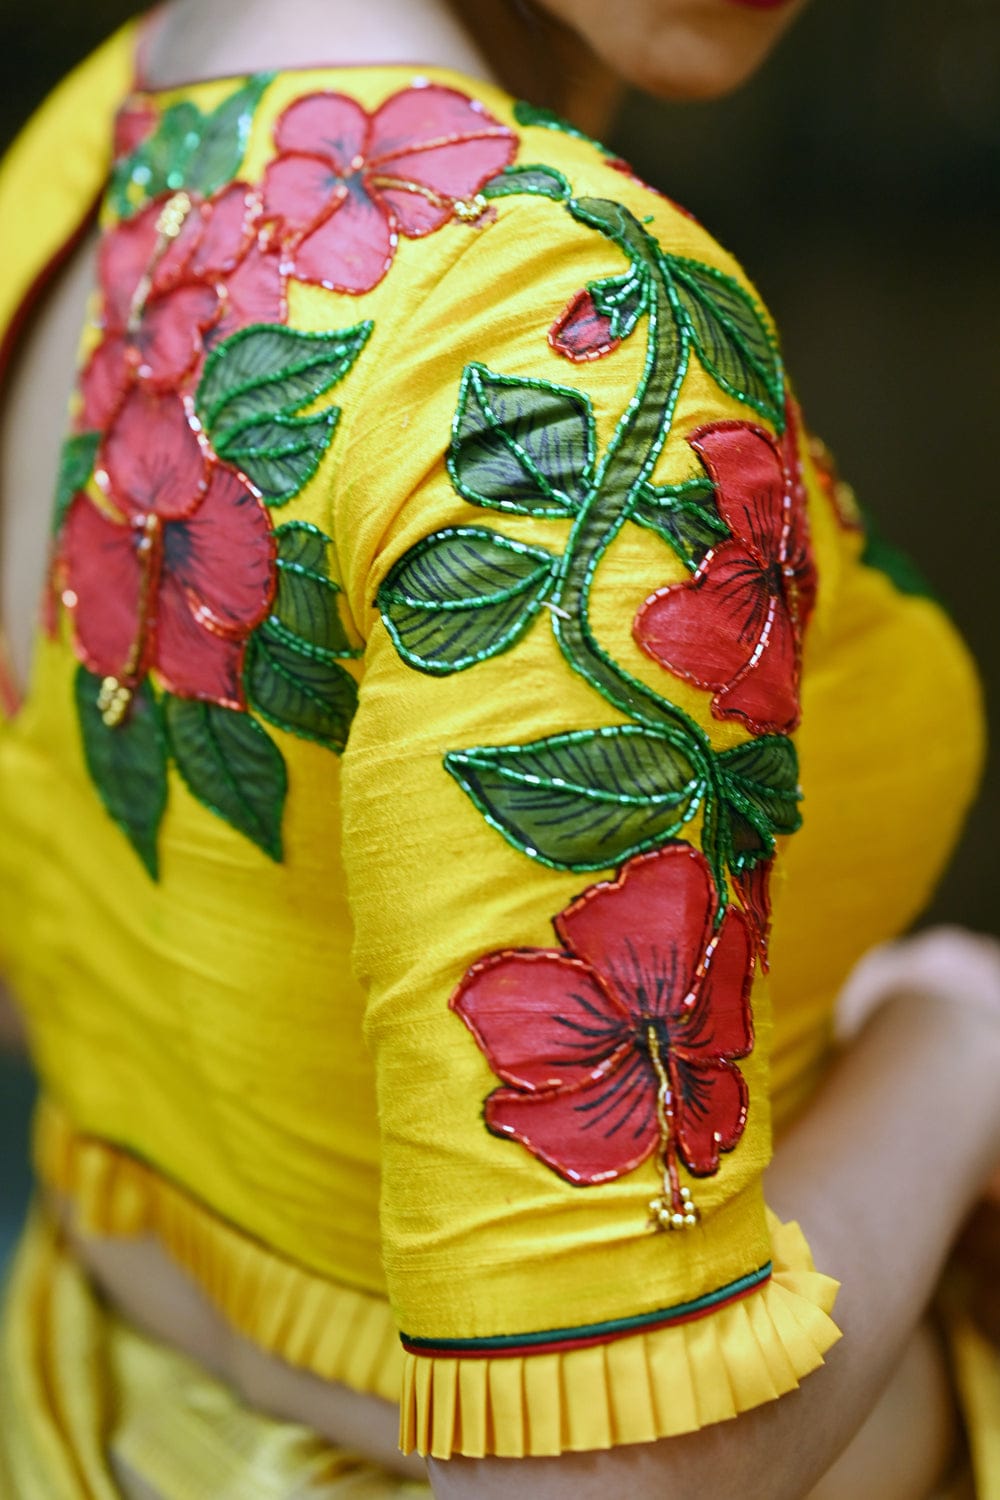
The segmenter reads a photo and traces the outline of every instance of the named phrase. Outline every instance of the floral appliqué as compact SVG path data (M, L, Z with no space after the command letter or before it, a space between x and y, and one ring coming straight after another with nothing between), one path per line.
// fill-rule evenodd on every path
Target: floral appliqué
M644 602L633 624L638 646L665 668L713 692L712 711L717 718L743 720L755 734L790 733L800 722L799 691L803 634L815 603L816 575L810 551L796 432L791 409L781 442L754 424L728 421L703 426L688 439L715 485L720 515L732 536L709 549L691 580L659 590Z
M731 907L717 927L717 894L704 856L684 843L630 860L616 880L594 885L553 920L562 950L499 951L481 960L468 971L451 1000L504 1085L486 1099L484 1120L493 1133L514 1138L570 1184L595 1185L630 1173L657 1151L663 1174L663 1191L649 1206L657 1228L683 1228L697 1221L692 1192L680 1183L679 1162L696 1178L716 1174L721 1153L733 1150L744 1132L749 1107L748 1087L736 1063L752 1051L753 1031L749 997L753 967L751 930L742 914Z
M350 294L365 294L381 281L394 260L399 236L418 239L437 230L454 217L478 218L488 206L475 200L484 184L513 160L518 138L474 100L446 87L430 84L399 91L371 114L350 97L334 92L316 93L297 100L279 117L274 134L279 155L266 171L263 187L265 217L275 221L291 273L298 279Z
M186 191L155 200L130 219L115 226L103 238L98 253L103 337L86 364L81 379L82 404L77 424L80 430L107 430L132 384L141 383L156 391L177 390L196 381L208 347L255 322L284 322L286 282L278 256L259 233L260 199L245 183L233 183L206 201Z
M274 859L282 858L282 822L288 782L284 755L266 725L343 752L357 701L357 680L344 664L361 650L341 613L330 538L304 519L274 526L270 513L294 500L316 473L337 429L340 409L322 400L352 369L371 333L371 321L318 332L288 327L288 282L293 278L360 295L389 269L400 233L417 239L456 219L477 223L486 206L478 191L515 153L518 139L471 98L431 84L394 93L373 115L344 94L311 94L286 108L276 129L277 154L258 185L240 178L254 113L271 80L258 74L207 114L185 99L160 112L144 99L119 114L108 204L118 217L99 244L98 340L81 372L73 433L64 446L58 484L52 590L70 613L78 667L75 694L86 765L103 802L154 877L171 763L193 796Z

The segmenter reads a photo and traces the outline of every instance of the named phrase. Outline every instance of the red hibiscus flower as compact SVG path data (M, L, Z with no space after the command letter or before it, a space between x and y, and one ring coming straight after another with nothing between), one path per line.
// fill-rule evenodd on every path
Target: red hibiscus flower
M413 238L431 234L451 218L469 213L468 205L487 181L514 159L517 138L474 100L439 84L407 88L388 98L372 116L349 96L330 92L312 94L294 102L278 119L274 138L280 155L267 169L263 186L265 216L275 220L289 253L289 270L300 280L351 294L366 293L380 281L393 261L399 234Z
M553 921L563 950L502 951L490 955L470 968L451 1000L504 1085L486 1100L485 1121L492 1132L513 1137L567 1181L585 1186L629 1174L659 1148L664 1171L664 1199L656 1201L670 1221L691 1222L695 1210L676 1173L678 1154L694 1176L715 1174L721 1152L733 1150L745 1130L749 1092L734 1059L745 1057L754 1045L749 996L752 971L752 936L743 914L731 908L716 931L717 895L703 854L683 843L630 860L617 880L594 885Z
M613 336L611 320L597 309L591 291L584 289L575 294L548 333L548 342L557 353L575 362L595 360L613 352L619 347L621 340Z
M100 510L85 493L76 494L67 515L58 558L64 601L73 613L77 653L86 665L126 696L153 667L167 687L178 695L240 708L245 705L241 675L247 635L266 617L275 589L275 550L269 519L263 504L237 473L215 460L202 444L181 397L136 386L128 395L98 454L97 478L109 504Z
M198 201L184 193L156 200L136 216L116 226L103 239L98 253L104 337L84 369L81 384L83 405L78 424L82 430L106 430L129 388L139 380L155 391L175 391L195 376L209 344L254 321L283 321L285 313L284 282L278 250L268 250L258 236L259 199L245 184L233 183L209 201Z
M781 444L756 426L731 420L702 427L689 440L715 484L719 511L733 535L708 551L691 580L656 591L641 607L632 628L639 647L668 670L714 692L711 711L719 719L741 719L756 733L791 732L800 722L799 690L802 638L815 601L815 571L811 556L792 408Z

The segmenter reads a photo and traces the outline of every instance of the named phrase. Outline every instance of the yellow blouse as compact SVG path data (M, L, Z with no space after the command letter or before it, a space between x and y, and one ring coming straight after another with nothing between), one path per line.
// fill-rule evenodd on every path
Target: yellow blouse
M977 683L965 651L938 605L888 574L788 391L772 324L739 267L690 216L569 127L484 83L437 68L321 68L136 92L128 27L56 90L2 163L0 325L10 329L103 190L102 249L56 501L52 570L29 692L0 732L0 902L4 966L24 1006L43 1087L35 1153L41 1179L73 1197L84 1230L157 1237L238 1330L291 1363L401 1403L403 1447L436 1454L546 1454L654 1439L726 1418L790 1390L834 1342L833 1283L815 1271L800 1232L767 1214L760 1186L773 1131L807 1100L828 1059L832 996L859 953L912 921L947 857L974 784L982 748Z

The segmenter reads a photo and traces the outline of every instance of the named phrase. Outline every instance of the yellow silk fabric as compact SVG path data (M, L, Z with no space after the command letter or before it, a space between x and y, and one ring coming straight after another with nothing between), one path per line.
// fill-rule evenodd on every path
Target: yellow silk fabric
M73 698L74 657L65 620L61 639L39 641L28 701L0 734L0 887L4 962L24 1006L51 1114L40 1130L39 1163L45 1179L78 1196L93 1229L157 1232L207 1288L241 1329L287 1359L368 1390L384 1390L391 1361L362 1375L321 1354L324 1327L369 1298L410 1335L441 1339L495 1337L627 1318L709 1295L765 1265L776 1252L760 1186L771 1148L771 1099L782 1119L803 1103L824 1066L835 988L857 955L911 920L940 870L970 796L980 755L979 699L969 660L942 613L858 564L859 537L843 529L808 462L805 475L820 598L807 634L800 745L806 826L781 851L771 979L754 983L757 1046L741 1066L752 1096L746 1135L697 1191L704 1221L695 1235L648 1233L646 1204L659 1186L654 1162L597 1189L574 1190L518 1145L489 1135L480 1114L496 1075L446 1002L471 963L494 949L553 946L551 918L600 876L555 872L525 858L492 830L442 767L448 749L520 742L622 719L567 667L543 621L511 651L450 678L429 678L402 663L374 609L376 587L411 545L443 526L489 522L454 490L443 463L465 365L569 384L589 395L604 446L637 385L645 341L638 335L608 359L570 366L548 347L545 334L575 292L624 265L616 248L545 198L502 199L485 223L450 223L425 239L400 239L392 271L360 298L292 283L290 325L316 331L374 320L365 354L336 391L344 416L325 462L280 518L311 521L333 536L353 625L364 642L360 706L345 757L270 727L290 774L283 863L275 864L195 800L173 771L160 841L161 879L153 884L99 800L84 763ZM121 90L127 34L41 112L0 178L0 217L17 229L0 253L26 268L70 231L107 171L107 144L92 144L88 180L38 192L25 164L61 153L78 126L80 89L106 124ZM590 143L515 122L510 99L492 87L432 69L433 78L476 98L519 136L519 161L557 165L580 195L623 201L669 249L743 278L738 266L696 223L606 162ZM633 644L631 621L646 595L686 574L655 535L626 527L600 567L593 608L597 640L638 678L669 694L723 750L746 741L746 730L712 718L709 694L665 673ZM327 88L349 94L371 110L415 77L412 68L372 68L280 74L257 109L240 178L256 184L273 155L273 122L293 98ZM693 361L655 480L677 481L700 471L684 436L705 423L749 416ZM800 1259L802 1316L820 1320L810 1355L791 1359L792 1384L833 1340L828 1284ZM497 524L506 536L543 545L569 524L503 515ZM234 89L230 80L173 92L210 109ZM498 1412L493 1451L516 1451L524 1430ZM705 1379L725 1381L742 1333L707 1361ZM737 1411L778 1392L758 1378L735 1401ZM426 1359L414 1379L428 1401L435 1375ZM756 1294L749 1318L775 1318L766 1296ZM786 1354L796 1330L777 1330Z

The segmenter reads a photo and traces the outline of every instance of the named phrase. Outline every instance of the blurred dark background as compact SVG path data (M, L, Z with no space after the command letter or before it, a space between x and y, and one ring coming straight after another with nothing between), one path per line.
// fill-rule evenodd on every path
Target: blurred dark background
M823 435L887 538L903 543L955 616L982 665L995 723L1000 671L998 509L1000 478L1000 5L990 0L816 0L766 70L736 97L707 105L667 106L633 95L622 111L612 142L643 176L691 208L739 256L778 320L786 357L812 425ZM0 31L0 145L6 143L52 83L138 6L128 0L3 0ZM995 849L1000 826L995 785L988 784L929 917L997 930ZM8 1204L25 1190L20 1158L30 1086L22 1072L8 1063L0 1072L0 1201Z

